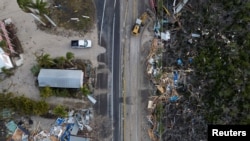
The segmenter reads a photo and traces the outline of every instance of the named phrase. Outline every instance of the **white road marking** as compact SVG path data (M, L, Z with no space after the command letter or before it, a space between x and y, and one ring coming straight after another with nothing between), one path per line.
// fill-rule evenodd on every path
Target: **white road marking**
M114 0L114 9L116 6L116 0Z
M113 76L112 78L111 93L111 108L112 106L111 111L111 119L113 125L113 110L114 106L113 101L113 86L114 82L113 81ZM115 13L114 15L113 20L113 24L112 39L112 47L111 45L112 51L112 57L114 57L114 35L115 21ZM114 75L113 71L114 73L114 67L113 69L114 63L114 59L112 59L112 76ZM113 136L113 130L112 132L112 138ZM113 137L112 140L113 141Z
M103 22L105 10L106 4L106 0L104 1L103 12L101 24L101 28L99 37L100 39L100 45L101 43L101 38L102 32Z

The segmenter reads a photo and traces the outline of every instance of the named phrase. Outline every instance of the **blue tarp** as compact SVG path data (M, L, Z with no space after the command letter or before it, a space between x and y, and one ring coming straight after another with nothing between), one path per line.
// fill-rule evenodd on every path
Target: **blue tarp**
M170 102L176 102L178 100L178 96L174 96L170 97Z
M70 133L74 125L75 124L68 124L65 131L61 137L61 141L71 141L70 138Z
M177 64L181 66L183 65L183 63L181 59L179 57L177 60Z
M62 125L60 124L64 123L65 119L61 118L57 118L56 123L56 125Z

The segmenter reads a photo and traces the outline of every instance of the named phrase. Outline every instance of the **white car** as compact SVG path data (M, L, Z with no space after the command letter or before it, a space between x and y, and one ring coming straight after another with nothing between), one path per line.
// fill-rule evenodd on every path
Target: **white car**
M83 39L85 40L71 40L71 47L74 48L88 48L92 47L92 43L91 40Z

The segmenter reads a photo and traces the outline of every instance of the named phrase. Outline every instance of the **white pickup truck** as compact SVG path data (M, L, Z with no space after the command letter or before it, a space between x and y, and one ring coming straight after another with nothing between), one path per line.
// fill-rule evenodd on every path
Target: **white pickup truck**
M71 40L71 47L74 48L88 48L92 47L92 43L91 40L84 39L82 40Z

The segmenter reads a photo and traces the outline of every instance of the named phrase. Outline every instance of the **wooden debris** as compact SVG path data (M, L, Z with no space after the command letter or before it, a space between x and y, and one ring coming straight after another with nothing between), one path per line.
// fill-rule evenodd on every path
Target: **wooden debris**
M160 94L164 94L165 92L165 88L163 86L157 85L157 89L162 93Z

